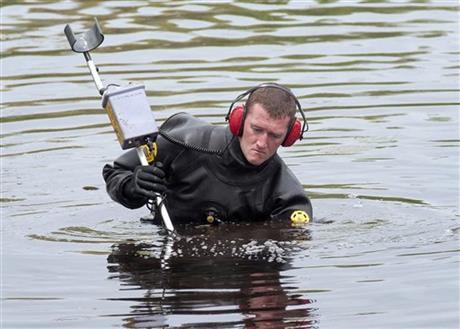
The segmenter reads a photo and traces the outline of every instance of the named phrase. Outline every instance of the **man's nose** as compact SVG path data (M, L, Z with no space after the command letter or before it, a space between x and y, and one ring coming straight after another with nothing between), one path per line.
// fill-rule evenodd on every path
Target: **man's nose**
M267 146L268 136L266 133L262 133L264 134L259 135L257 141L257 146L260 148L265 148Z

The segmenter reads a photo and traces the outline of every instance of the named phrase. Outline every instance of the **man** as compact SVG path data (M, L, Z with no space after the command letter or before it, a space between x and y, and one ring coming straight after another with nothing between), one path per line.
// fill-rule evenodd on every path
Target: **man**
M295 118L296 108L303 114L298 101L289 89L277 84L262 84L240 95L230 106L228 118L229 127L211 125L186 113L179 113L168 118L162 125L156 141L158 153L150 166L141 166L135 150L128 151L116 160L113 165L106 165L103 170L103 175L106 182L107 190L112 199L129 208L139 208L155 197L155 193L164 193L168 211L173 222L193 222L200 223L226 221L277 219L291 220L295 223L307 222L313 217L311 204L301 184L277 154L280 145L289 146L302 137L305 128L300 128L300 121ZM246 96L248 97L244 107L240 106L233 108L234 104Z

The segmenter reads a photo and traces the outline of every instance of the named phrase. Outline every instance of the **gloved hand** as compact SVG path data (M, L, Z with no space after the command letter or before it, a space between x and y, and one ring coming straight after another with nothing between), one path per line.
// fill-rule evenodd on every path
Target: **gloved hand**
M124 189L128 195L133 195L139 197L146 197L152 199L156 197L156 193L162 193L166 191L165 180L165 173L163 169L163 164L160 162L155 162L153 165L145 166L140 165L136 167L133 173L132 179L127 182Z

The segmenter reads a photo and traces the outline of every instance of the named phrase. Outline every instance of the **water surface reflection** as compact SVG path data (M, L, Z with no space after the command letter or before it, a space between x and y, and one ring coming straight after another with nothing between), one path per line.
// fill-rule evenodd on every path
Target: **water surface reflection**
M282 273L292 267L290 261L300 251L305 252L302 241L309 241L309 232L301 229L291 229L284 227L282 223L273 223L262 224L226 224L219 226L183 227L181 235L173 238L164 236L161 242L149 242L125 243L114 245L108 260L112 279L119 279L121 283L121 290L134 292L134 296L117 298L111 300L132 301L130 314L116 315L123 317L123 322L126 327L156 327L165 325L199 328L221 328L234 327L257 328L316 328L315 310L314 301L295 291L299 288L286 283L290 278Z

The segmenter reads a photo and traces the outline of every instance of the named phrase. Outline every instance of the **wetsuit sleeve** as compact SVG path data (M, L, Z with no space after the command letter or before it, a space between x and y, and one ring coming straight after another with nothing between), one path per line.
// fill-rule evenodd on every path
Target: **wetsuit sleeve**
M148 202L147 198L135 196L125 191L126 184L132 179L134 169L141 164L135 149L133 149L126 152L116 159L113 164L106 164L103 169L103 177L106 183L106 188L109 195L113 200L128 208L133 209L140 208ZM156 141L158 149L158 154L154 161L162 163L167 175L172 174L171 168L171 164L183 149L181 147L165 139L161 136L158 136Z
M276 219L291 220L294 213L300 213L302 216L304 212L310 221L313 219L313 213L311 201L307 196L305 191L300 183L291 171L285 166L283 169L273 195L273 206L270 217Z
M271 215L271 218L286 220L290 220L295 212L303 212L307 214L310 222L313 218L313 214L312 207L310 200L306 195L304 191L300 192L296 193L286 193L277 197L275 201L275 205L278 205L274 209Z
M122 155L114 161L113 165L106 164L103 169L103 177L106 183L106 188L109 195L113 200L128 208L132 209L139 208L146 204L148 198L141 198L126 194L124 190L125 185L132 177L134 168L140 164L136 150L132 149Z

